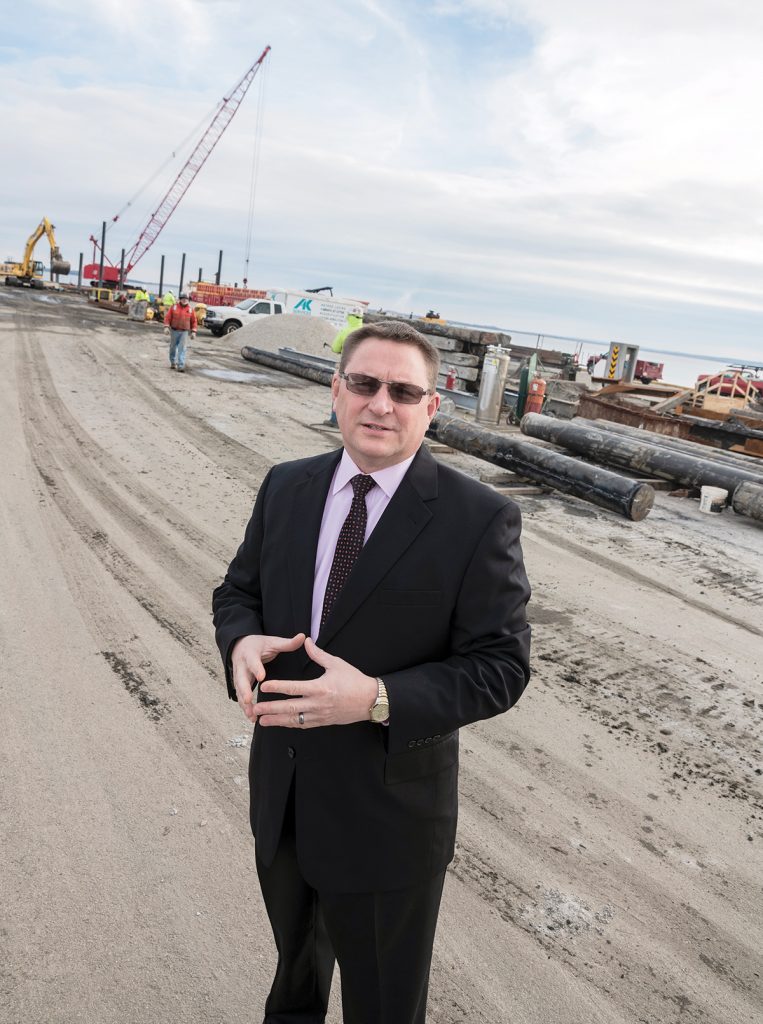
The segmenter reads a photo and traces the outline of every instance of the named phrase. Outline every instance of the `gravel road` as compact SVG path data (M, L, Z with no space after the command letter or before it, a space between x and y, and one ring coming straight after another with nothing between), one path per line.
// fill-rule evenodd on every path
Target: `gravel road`
M328 389L243 362L235 334L216 341L203 331L191 351L186 375L169 373L162 331L89 306L77 296L4 289L0 296L0 427L4 441L0 560L5 596L0 612L2 663L0 1018L1 1024L192 1024L250 1024L258 1019L275 963L248 830L246 768L252 728L225 694L211 623L210 595L238 544L259 483L273 462L331 450L339 436L322 425L329 407ZM763 718L763 529L732 514L702 516L695 502L659 493L653 514L636 525L563 495L521 496L526 563L533 586L534 677L521 703L508 714L462 732L461 814L457 855L449 872L435 951L430 1004L431 1024L743 1024L763 1017L761 722ZM464 455L443 453L436 457L497 482L503 474ZM336 979L330 1024L341 1022Z

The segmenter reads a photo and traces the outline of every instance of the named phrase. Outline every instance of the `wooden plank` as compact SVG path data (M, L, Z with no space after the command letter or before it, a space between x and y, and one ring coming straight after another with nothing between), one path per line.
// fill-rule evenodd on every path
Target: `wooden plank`
M479 367L479 356L466 353L453 351L448 353L447 362L457 366Z
M693 394L693 389L688 389L679 392L667 399L651 406L651 412L656 413L663 413L674 409Z

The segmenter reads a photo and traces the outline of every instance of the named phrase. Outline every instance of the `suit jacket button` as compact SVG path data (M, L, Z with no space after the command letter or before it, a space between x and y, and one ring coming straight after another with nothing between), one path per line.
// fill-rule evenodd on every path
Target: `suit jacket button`
M288 757L292 759L296 757L296 751L294 747L290 746L287 749L287 751Z

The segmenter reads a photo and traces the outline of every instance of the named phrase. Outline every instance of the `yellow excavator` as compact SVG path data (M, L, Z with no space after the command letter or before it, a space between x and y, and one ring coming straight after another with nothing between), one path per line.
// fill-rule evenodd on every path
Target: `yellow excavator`
M70 270L70 263L62 258L59 248L55 240L54 227L47 218L43 217L41 222L27 240L23 260L19 262L9 262L2 264L2 271L5 275L5 285L27 285L34 288L43 288L43 265L41 261L32 259L35 246L43 234L47 235L50 246L50 269L53 274L68 274Z

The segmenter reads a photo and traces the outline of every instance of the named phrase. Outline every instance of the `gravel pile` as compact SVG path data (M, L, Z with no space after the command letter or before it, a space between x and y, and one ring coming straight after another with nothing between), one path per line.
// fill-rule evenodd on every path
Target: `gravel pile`
M289 347L303 353L328 357L333 357L330 346L338 330L327 321L317 317L281 314L259 318L235 331L235 341L240 347L249 346L274 352L283 347Z

